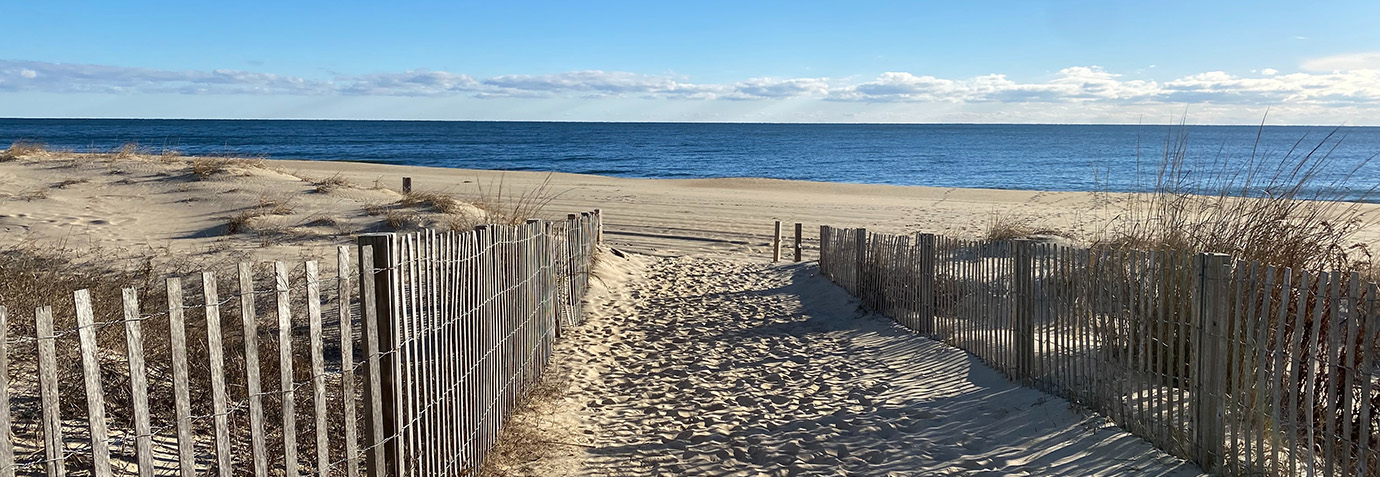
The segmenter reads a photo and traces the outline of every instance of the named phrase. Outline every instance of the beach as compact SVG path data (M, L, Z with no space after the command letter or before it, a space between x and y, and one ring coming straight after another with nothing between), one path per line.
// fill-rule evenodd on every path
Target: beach
M298 248L348 242L351 233L392 231L383 210L400 200L403 177L410 177L415 190L450 195L461 201L506 202L513 209L527 195L542 206L532 214L549 219L598 208L604 211L607 245L630 251L663 256L728 253L748 259L769 259L774 221L781 221L789 239L795 223L803 223L805 248L814 249L819 226L860 227L883 233L932 233L964 238L981 238L994 221L1025 223L1031 229L1046 229L1080 243L1096 238L1112 219L1124 213L1130 194L945 188L808 182L753 178L689 179L635 179L559 173L489 171L341 162L277 160L231 163L201 179L193 170L192 159L151 156L143 159L61 155L49 158L0 163L0 227L9 241L61 240L69 246L88 244L131 250L168 249L196 253L228 251L269 258L299 255ZM261 210L257 232L227 234L226 224L237 215ZM1371 227L1356 235L1359 243L1380 244L1380 228ZM1370 218L1380 216L1380 204L1362 205ZM418 221L442 226L434 217ZM333 178L340 187L322 187Z
M559 341L548 395L514 416L508 433L548 444L537 454L500 451L495 475L796 475L833 473L967 475L1195 475L1200 471L1062 400L1009 382L966 353L918 336L871 312L818 274L813 264L770 264L773 222L781 221L788 243L795 223L803 223L806 262L816 258L814 240L821 224L891 233L925 232L978 239L994 221L1020 222L1076 243L1096 234L1130 199L1124 194L959 189L824 183L746 178L680 180L619 178L557 173L503 172L337 162L63 154L45 152L0 163L0 250L16 246L68 251L78 260L151 257L152 263L188 259L214 263L330 257L331 247L351 244L356 234L433 227L469 227L473 221L518 215L552 219L598 208L604 217L604 252L592 282L588 321ZM1377 231L1368 228L1360 237L1375 244ZM404 177L411 179L412 194L401 192Z

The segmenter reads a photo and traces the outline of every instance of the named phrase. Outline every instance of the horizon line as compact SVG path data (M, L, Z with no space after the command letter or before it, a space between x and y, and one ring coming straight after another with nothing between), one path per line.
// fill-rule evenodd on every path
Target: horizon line
M969 126L1161 126L1288 127L1376 128L1380 125L1314 124L1212 123L1083 123L1073 122L1063 123L969 122L782 122L760 121L685 121L553 120L473 119L382 119L360 118L220 118L198 117L18 117L0 116L0 120L121 120L136 121L140 120L159 121L316 121L367 122L452 122L519 123L612 124L676 124L771 125L921 125L939 126L944 125Z

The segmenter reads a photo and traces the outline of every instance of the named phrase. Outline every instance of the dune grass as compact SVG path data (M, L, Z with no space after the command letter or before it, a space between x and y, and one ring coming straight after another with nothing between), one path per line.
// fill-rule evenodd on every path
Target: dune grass
M5 162L15 160L25 156L42 153L46 151L46 147L38 143L23 141L13 142L8 148L0 152L0 162Z
M1357 233L1376 224L1380 217L1368 216L1362 201L1375 198L1379 183L1357 175L1378 156L1353 164L1342 164L1332 153L1344 139L1337 128L1320 138L1300 137L1286 152L1273 154L1261 150L1262 123L1249 157L1234 159L1220 154L1209 158L1189 157L1190 128L1180 121L1164 138L1162 155L1151 160L1137 155L1137 183L1147 184L1145 191L1126 194L1126 203L1114 205L1109 190L1098 191L1106 219L1089 237L1079 237L1096 249L1226 253L1238 259L1300 270L1358 271L1375 277L1375 262L1371 245L1357 240ZM1050 231L1040 229L1033 220L995 212L985 227L985 240L1011 240ZM1322 171L1344 170L1336 179L1322 180Z
M1374 197L1379 184L1363 184L1357 173L1377 156L1355 164L1342 164L1331 154L1343 139L1336 128L1315 143L1303 136L1280 156L1261 152L1259 131L1250 156L1236 162L1220 155L1207 160L1188 157L1189 129L1181 124L1166 136L1163 153L1146 183L1151 184L1149 192L1133 194L1125 213L1093 241L1098 247L1226 253L1237 259L1307 270L1372 271L1374 258L1368 244L1356 242L1356 233L1375 224L1377 217L1367 217L1360 201L1348 200L1358 196L1363 200ZM1322 181L1320 172L1331 169L1348 171L1334 180Z

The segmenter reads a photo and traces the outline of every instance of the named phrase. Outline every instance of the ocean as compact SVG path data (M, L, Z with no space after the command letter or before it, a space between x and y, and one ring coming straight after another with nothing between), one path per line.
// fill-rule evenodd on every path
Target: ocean
M440 167L529 171L551 171L643 178L759 177L836 182L977 188L1120 192L1144 190L1153 185L1167 142L1182 146L1189 172L1247 170L1251 160L1281 165L1315 152L1313 157L1329 156L1312 182L1323 196L1376 202L1369 192L1380 183L1380 161L1371 161L1380 151L1380 127L1244 126L1090 125L639 123L419 121L53 119L0 119L0 147L18 141L40 142L51 148L103 152L133 143L153 151L172 149L187 155L215 154L329 161L348 161ZM1267 193L1257 186L1252 193Z

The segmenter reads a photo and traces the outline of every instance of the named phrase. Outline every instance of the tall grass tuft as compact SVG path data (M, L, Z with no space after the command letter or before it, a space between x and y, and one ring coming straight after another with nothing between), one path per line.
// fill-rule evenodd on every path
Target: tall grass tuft
M560 197L565 191L554 191L551 184L551 174L549 174L534 188L515 194L510 189L506 188L504 179L501 175L498 182L487 187L476 181L477 194L472 201L475 206L485 211L490 220L503 225L521 225L526 219L539 217L541 211L553 201Z
M18 141L13 143L7 148L0 152L0 162L5 162L15 160L21 157L45 152L46 148L41 144L24 141Z
M1263 123L1258 133L1250 156L1242 161L1219 155L1207 161L1196 161L1188 157L1189 130L1182 122L1165 137L1163 154L1155 171L1149 192L1134 194L1123 216L1108 229L1107 235L1096 239L1096 246L1150 250L1230 253L1234 258L1302 270L1370 270L1373 255L1366 244L1355 242L1356 233L1375 222L1376 218L1367 217L1360 201L1373 197L1380 184L1365 185L1356 195L1357 173L1377 156L1353 165L1339 164L1332 154L1343 139L1336 128L1315 144L1301 137L1280 157L1260 151ZM1347 172L1332 180L1322 180L1319 173L1340 167Z

